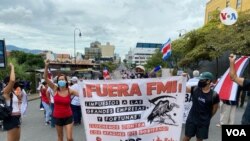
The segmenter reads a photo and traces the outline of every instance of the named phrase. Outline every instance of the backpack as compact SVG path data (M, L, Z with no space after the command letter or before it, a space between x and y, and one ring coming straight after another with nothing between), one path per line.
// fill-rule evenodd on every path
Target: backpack
M10 102L10 106L7 106L6 100L5 99L3 95L3 92L1 92L0 95L0 120L4 120L10 117L12 112L12 108L13 110L12 105L13 99L12 101L13 93L10 94L10 100L11 98Z

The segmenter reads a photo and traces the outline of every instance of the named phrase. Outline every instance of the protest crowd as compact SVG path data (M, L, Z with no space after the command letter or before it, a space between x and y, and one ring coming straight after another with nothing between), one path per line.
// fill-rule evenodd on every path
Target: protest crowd
M191 78L187 73L183 72L179 77L185 78L187 85L185 91L190 94L193 103L187 116L186 114L185 129L185 136L180 140L189 141L192 137L196 137L197 141L201 141L209 138L209 131L210 121L217 110L220 112L220 119L216 125L219 129L223 125L234 124L235 112L239 107L244 107L245 96L248 100L250 80L237 76L234 65L236 58L232 53L229 58L230 65L229 72L230 81L237 83L239 88L236 94L237 96L236 100L224 99L216 88L220 83L220 81L215 79L214 75L209 72L199 72L198 70L194 70ZM50 62L46 59L45 64L45 70L44 75L37 87L37 91L40 96L40 105L37 105L37 109L41 110L44 114L44 124L51 128L56 128L58 141L63 141L65 135L68 141L73 141L73 127L84 124L84 117L82 113L79 95L82 91L79 83L87 81L85 77L71 76L67 76L63 74L59 74L58 76L53 76L48 70ZM25 118L25 114L28 109L27 91L29 91L28 85L24 83L26 81L16 80L14 66L10 62L10 74L2 83L1 94L4 98L8 106L11 107L11 114L6 118L1 117L1 121L0 125L3 130L7 132L8 141L19 141L21 136L21 130L22 118ZM162 69L161 66L157 66L149 72L146 72L144 66L140 66L133 70L124 69L120 70L120 76L122 80L128 80L135 79L138 81L153 78L159 78L158 72ZM248 101L241 122L244 125L250 125L250 104ZM102 76L99 77L99 81L107 82L110 81L115 81L114 76L105 69ZM154 121L155 116L153 113L147 118L150 122ZM163 110L167 110L166 106ZM175 120L168 117L173 121Z

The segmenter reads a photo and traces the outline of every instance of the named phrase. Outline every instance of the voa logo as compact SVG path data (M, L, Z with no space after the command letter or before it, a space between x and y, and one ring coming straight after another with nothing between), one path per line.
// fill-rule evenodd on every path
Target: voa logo
M246 136L246 133L244 129L239 129L241 130L237 129L226 129L226 132L228 136L232 136L230 135L237 136Z
M132 138L124 140L127 141L142 141L142 139L141 138L137 138L135 139ZM120 141L122 141L121 139Z
M220 19L223 24L228 25L232 25L237 22L238 16L238 15L235 9L228 7L224 9L220 12Z

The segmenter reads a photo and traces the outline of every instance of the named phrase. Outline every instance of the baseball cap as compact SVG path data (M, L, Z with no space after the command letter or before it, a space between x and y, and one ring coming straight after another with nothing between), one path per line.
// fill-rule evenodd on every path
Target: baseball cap
M202 80L208 79L209 80L213 80L214 78L213 74L209 72L204 72L200 74L199 79Z
M71 81L77 82L78 80L79 79L75 76L71 78Z

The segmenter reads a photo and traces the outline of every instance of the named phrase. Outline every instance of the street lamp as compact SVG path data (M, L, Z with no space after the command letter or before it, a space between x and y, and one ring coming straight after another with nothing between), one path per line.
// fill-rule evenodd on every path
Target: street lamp
M75 42L75 33L77 29L79 32L79 37L83 36L81 34L81 30L79 28L75 28L74 33L74 61L76 66L76 55Z

